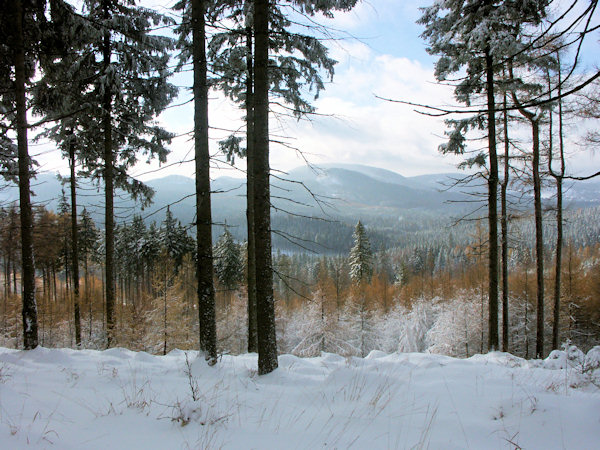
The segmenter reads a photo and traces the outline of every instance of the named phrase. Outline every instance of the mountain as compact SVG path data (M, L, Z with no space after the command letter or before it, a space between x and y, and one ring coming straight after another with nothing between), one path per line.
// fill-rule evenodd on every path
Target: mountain
M316 242L327 248L346 248L351 241L352 227L359 218L370 227L375 245L392 244L408 233L427 228L438 229L455 217L475 208L473 203L463 202L478 197L474 193L486 193L485 180L478 179L456 189L447 189L465 174L434 174L406 177L389 170L354 164L340 164L297 168L284 175L277 174L272 177L272 188L274 243L275 248L287 249L290 244L287 236L291 233L310 242ZM118 191L116 205L117 219L129 220L134 212L140 213L147 222L163 220L168 205L175 216L185 224L193 223L195 213L194 180L184 176L173 175L146 182L155 192L153 204L144 210L126 195ZM246 232L245 216L246 206L245 180L231 177L219 177L212 182L213 198L213 221L218 224L227 223L236 239L244 239ZM34 203L56 210L61 193L61 184L55 175L41 174L32 185ZM568 206L584 207L598 205L600 201L600 181L591 180L574 184L564 191ZM100 188L89 182L81 181L79 189L79 204L86 207L101 228L103 221L103 194ZM6 186L0 193L0 202L4 203L19 199L16 186ZM552 189L548 188L547 201L551 204ZM301 216L324 218L328 221L307 219ZM219 227L215 227L215 238L221 231Z
M485 180L477 180L455 189L448 189L465 174L456 173L434 174L406 177L390 170L355 164L328 164L316 167L303 166L292 170L287 174L273 176L271 193L275 212L290 212L312 216L323 215L337 217L396 216L410 214L441 214L456 213L470 206L460 203L476 191L485 192ZM171 175L146 182L155 192L153 204L143 211L125 193L117 192L117 205L120 210L134 208L144 216L161 220L164 215L165 206L170 205L173 212L184 223L192 222L195 208L194 190L195 184L193 178L177 175ZM212 182L213 198L213 213L217 220L233 220L235 216L244 216L246 207L245 193L245 180L231 177L219 177ZM61 185L56 176L51 174L40 174L32 184L33 203L45 205L56 210L61 193ZM565 198L575 206L592 206L600 203L600 181L590 180L567 185L565 191ZM84 180L80 182L79 203L100 215L103 196L101 188ZM8 185L0 193L0 201L4 203L18 200L18 189L13 185ZM546 197L551 197L553 191L549 189Z

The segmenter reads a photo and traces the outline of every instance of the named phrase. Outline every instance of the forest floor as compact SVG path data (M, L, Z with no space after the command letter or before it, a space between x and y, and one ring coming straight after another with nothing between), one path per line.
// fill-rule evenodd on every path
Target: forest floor
M257 355L223 356L217 365L209 368L196 352L173 351L164 357L117 348L104 351L39 348L25 352L0 347L0 448L121 449L234 448L238 449L395 448L485 449L504 448L549 449L600 449L600 369L591 367L600 361L600 346L589 351L587 361L582 354L558 352L543 361L527 361L505 353L493 353L462 359L430 354L386 354L374 351L366 358L346 358L329 353L312 359L281 355L278 370L265 376L256 375Z

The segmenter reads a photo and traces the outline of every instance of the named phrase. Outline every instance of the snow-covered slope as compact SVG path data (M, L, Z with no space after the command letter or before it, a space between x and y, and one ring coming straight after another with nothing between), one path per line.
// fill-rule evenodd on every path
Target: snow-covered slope
M280 356L280 368L270 375L256 376L256 355L224 356L217 366L210 368L191 351L188 355L178 350L162 357L120 349L99 351L38 348L28 352L0 348L0 447L8 449L33 448L90 449L171 449L186 448L283 449L352 448L368 450L394 448L486 449L505 448L549 449L553 448L592 449L600 447L600 390L593 382L593 371L582 374L581 366L568 366L563 353L554 354L551 360L530 362L502 353L475 356L465 360L426 354L386 354L374 352L364 359L325 354L317 358L303 359L288 355Z

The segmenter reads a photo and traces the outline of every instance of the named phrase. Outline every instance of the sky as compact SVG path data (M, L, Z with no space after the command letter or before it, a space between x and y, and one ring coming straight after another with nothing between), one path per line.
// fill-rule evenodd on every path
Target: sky
M387 0L361 1L350 13L337 13L334 19L316 19L333 28L338 40L328 42L331 57L338 61L334 78L314 102L319 115L299 122L293 119L271 118L271 132L279 139L284 135L288 146L271 145L271 166L274 170L287 171L307 163L316 165L342 163L364 164L392 170L406 176L434 173L457 172L456 165L461 161L456 157L440 155L437 149L444 140L445 125L442 120L418 114L412 107L380 100L377 96L439 106L455 106L451 87L437 84L432 72L436 57L427 54L425 42L420 38L423 28L415 23L420 16L419 7L429 5L431 1ZM220 161L217 142L229 133L221 130L243 128L241 111L218 92L210 92L211 153L216 157L211 177L227 176L244 177L244 160L237 159L234 168ZM156 164L138 164L132 171L132 175L144 180L175 174L194 176L193 162L188 162L193 156L193 144L187 135L173 140L167 164L160 167ZM167 109L160 117L160 122L169 130L179 135L191 132L193 120L192 104ZM573 146L575 154L570 157L572 173L580 173L600 165L599 155ZM42 158L43 170L63 170L57 153L50 152ZM172 2L146 0L144 4L165 10ZM191 86L190 74L177 76L173 81L178 85ZM598 66L594 57L588 57L589 67ZM183 89L178 104L189 95ZM593 42L598 43L598 32L593 37ZM593 47L588 53L595 56Z
M334 78L314 103L319 114L299 122L293 119L271 119L271 132L278 136L286 136L287 147L271 145L271 167L276 170L287 171L305 164L357 163L390 169L405 175L455 171L456 159L439 156L437 149L444 127L441 121L421 116L408 107L377 99L375 95L398 98L405 98L426 103L450 103L452 98L451 90L435 85L432 72L434 59L426 53L424 43L419 37L422 28L414 23L419 16L418 2L391 0L363 1L349 13L337 14L334 20L319 19L320 23L330 26L339 39L327 43L332 58L338 61ZM218 93L212 92L210 108L210 125L215 128L236 129L240 127L241 112ZM161 118L166 126L178 133L190 131L193 117L192 106L188 106L165 112ZM193 176L192 163L170 166L158 172L147 173L148 167L137 167L135 172L143 179L174 173ZM191 157L192 143L185 137L174 142L170 161L175 162ZM213 176L244 176L244 160L236 160L236 169L228 169L225 164L218 164L219 170L213 170ZM216 153L216 142L228 133L212 130L211 143Z

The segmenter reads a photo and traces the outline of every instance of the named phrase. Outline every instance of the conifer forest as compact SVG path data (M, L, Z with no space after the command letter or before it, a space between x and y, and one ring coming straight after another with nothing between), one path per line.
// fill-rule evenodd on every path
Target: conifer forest
M586 389L593 412L600 390L600 17L597 0L421 0L419 8L377 0L174 0L170 2L121 0L0 0L0 348L0 394L10 380L11 355L50 352L48 358L108 357L118 351L177 358L190 401L172 408L171 420L183 426L193 421L206 428L198 439L185 435L186 448L277 448L277 443L224 439L236 413L202 390L202 376L247 363L253 381L300 367L348 367L383 355L425 368L424 358L444 357L523 368L562 369L579 360L583 368L567 389ZM370 37L354 33L351 23L366 10L385 22L386 11L394 7L419 12L409 20L418 32L410 38L425 50L434 84L449 94L444 99L389 89L386 80L369 87L368 102L433 125L426 141L418 137L383 150L348 128L348 147L361 146L364 159L353 159L316 131L343 129L353 108L341 106L340 117L326 109L328 89L335 88L339 54L368 46ZM5 423L16 449L37 435L37 446L81 443L60 427L27 434L11 417L0 396L0 438ZM377 442L376 448L444 448L446 440L435 433L434 411L427 407L418 435ZM369 446L363 433L350 440L351 419L322 435L298 437L298 448ZM405 150L413 144L454 168L421 170L410 176L399 175L420 152ZM546 448L542 438L509 433L507 424L497 446ZM153 415L153 399L139 399L139 388L121 387L128 407ZM562 446L592 448L600 438L590 427ZM464 440L446 448L489 448L490 441L464 430ZM409 129L414 125L373 117L384 128ZM287 150L299 161L292 170L278 165ZM313 126L315 138L307 142L293 133ZM341 384L345 402L361 399ZM370 404L391 414L374 393ZM170 448L168 441L159 440L145 448ZM264 418L269 431L287 427ZM544 391L562 392L561 381ZM313 162L321 154L329 155L326 163ZM511 413L500 408L495 421ZM409 77L399 69L392 76Z

